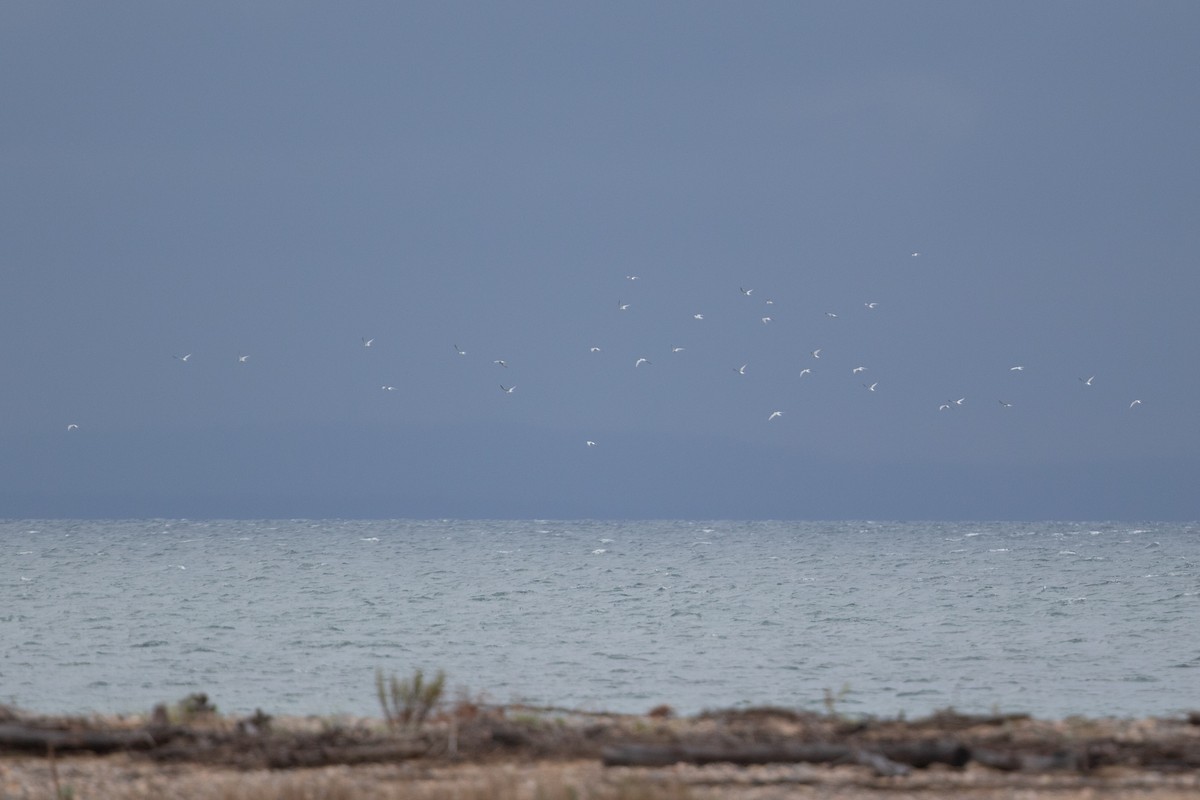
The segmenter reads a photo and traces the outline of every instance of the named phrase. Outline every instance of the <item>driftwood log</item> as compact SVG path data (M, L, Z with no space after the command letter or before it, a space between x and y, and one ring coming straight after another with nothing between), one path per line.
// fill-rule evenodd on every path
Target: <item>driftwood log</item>
M160 746L179 735L180 728L145 728L134 730L67 730L42 728L13 723L0 724L0 748L46 753L51 751L58 752L84 751L98 753L106 753L133 750L149 750Z
M868 747L836 742L684 745L625 744L604 748L601 761L607 766L660 767L682 762L696 764L729 763L741 766L777 763L817 763L858 764L869 767L882 776L907 775L913 767L923 768L935 763L961 766L970 760L970 751L961 744L952 740L931 740L919 742L875 743Z

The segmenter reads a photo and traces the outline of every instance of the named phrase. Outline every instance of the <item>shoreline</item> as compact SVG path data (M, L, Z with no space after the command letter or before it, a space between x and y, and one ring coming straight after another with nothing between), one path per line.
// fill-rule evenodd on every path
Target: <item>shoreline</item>
M388 725L384 718L341 715L290 717L220 715L202 703L159 708L151 715L47 716L0 707L0 797L138 800L165 796L244 800L252 798L494 798L625 797L658 798L881 797L1004 797L1019 789L1024 797L1081 798L1107 794L1169 800L1200 795L1200 711L1181 717L1036 719L1027 715L967 715L948 710L913 720L860 718L766 707L677 716L666 706L638 715L512 705L481 705L464 701L437 707L422 724Z

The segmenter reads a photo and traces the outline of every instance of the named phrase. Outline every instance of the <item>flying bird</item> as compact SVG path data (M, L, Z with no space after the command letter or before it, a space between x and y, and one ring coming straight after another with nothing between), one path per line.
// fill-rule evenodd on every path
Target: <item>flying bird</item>
M857 374L862 372L866 370L866 366L858 366L852 369L852 374Z
M586 446L589 447L594 447L596 446L596 442L591 440L587 440L586 442Z
M493 361L493 363L505 368L509 367L506 361L502 359L498 359Z
M836 313L832 312L825 312L825 316L829 317L830 318L837 318L838 316Z
M463 350L456 344L453 344L454 348L457 354L464 357L467 353Z
M807 374L811 374L811 368L805 368L800 371L799 375L802 377Z
M754 290L752 288L748 289L739 287L742 295L746 296L750 296Z
M699 313L693 315L693 319L699 320L703 320L704 318L703 314Z
M637 359L635 363L635 367L640 367L643 363L650 364L649 360L643 357Z
M79 429L79 425L77 424L71 423L66 426L67 431L77 430Z
M963 397L953 402L959 406L963 405L965 401L965 397Z
M869 391L874 392L876 391L876 387L878 386L878 382L875 382L869 385L863 384Z
M1025 369L1023 365L1017 365L1012 367L1011 368L1010 366L1009 371L1024 371L1024 368Z
M1080 381L1083 382L1085 386L1092 386L1093 381L1095 376L1094 375L1085 379L1083 378L1079 378Z
M238 357L238 363L243 364L247 363L249 355L242 355Z
M601 352L601 348L597 346L593 346L589 348L589 352L594 353L596 353Z
M912 254L911 252L911 257L919 257L921 253L917 252L913 252Z
M952 407L949 403L944 403L940 405L939 405L938 411L948 410Z
M999 403L1005 408L1011 408L1013 404L1011 402L1007 402L1003 400L1000 400Z
M630 304L619 301L618 306L619 310L624 311L629 308Z
M783 412L778 410L771 412L767 420L770 421L782 416Z
M733 369L741 375L744 375L748 364L744 364L739 367Z
M385 391L395 391L396 387L389 385L384 385L380 388Z
M814 359L819 359L820 357L821 348L819 348L812 351L811 350L811 354Z
M177 355L173 357L183 362L187 362L192 356L191 352L181 356Z
M768 324L772 321L772 317L768 316L765 316L761 318L761 322L764 324Z
M863 305L870 310L874 310L878 306L878 302L867 302Z
M675 346L677 347L672 347L672 353L676 353L681 352L685 350L685 348L680 346Z
M631 281L635 281L640 279L639 276L635 275L625 275L626 279Z
M515 386L507 387L500 385L500 387L504 393L509 394L513 393Z
M1131 402L1131 403L1129 407L1131 409L1136 406L1142 404L1142 402L1140 399L1136 399Z
M370 339L363 337L362 342L364 347L371 347L375 339L370 337Z

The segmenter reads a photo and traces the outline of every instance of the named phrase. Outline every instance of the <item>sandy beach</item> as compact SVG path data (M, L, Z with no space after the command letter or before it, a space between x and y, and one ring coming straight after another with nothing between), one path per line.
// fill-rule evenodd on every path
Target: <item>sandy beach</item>
M1100 719L1038 720L1022 715L971 716L948 711L912 721L863 719L770 708L710 712L692 717L675 717L664 707L644 715L596 714L568 710L459 703L418 726L390 727L381 719L340 717L273 718L261 713L244 719L203 712L180 719L178 708L140 717L48 717L6 709L0 719L0 796L6 799L141 800L164 798L314 800L428 798L490 798L494 800L592 798L860 798L1188 798L1200 795L1200 715L1171 719Z

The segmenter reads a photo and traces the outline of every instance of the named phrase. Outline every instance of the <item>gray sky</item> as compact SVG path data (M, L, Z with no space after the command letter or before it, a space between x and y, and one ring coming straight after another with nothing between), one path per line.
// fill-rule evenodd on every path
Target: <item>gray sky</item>
M0 371L0 516L926 518L1196 519L1200 514L1198 323L1200 7L1193 3L271 3L64 3L18 0L0 5Z

